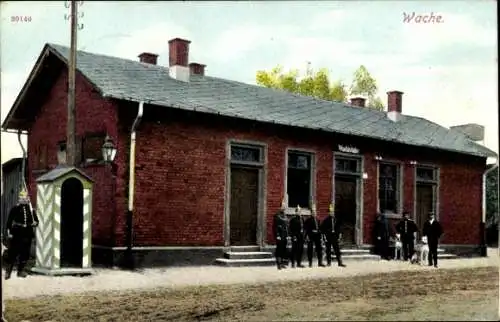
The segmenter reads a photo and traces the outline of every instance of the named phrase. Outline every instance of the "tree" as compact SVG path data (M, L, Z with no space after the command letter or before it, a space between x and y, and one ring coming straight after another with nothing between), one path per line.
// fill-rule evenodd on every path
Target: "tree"
M384 106L380 98L376 96L378 89L375 79L371 75L368 71L365 66L361 65L355 72L353 76L353 81L350 90L350 95L363 95L368 97L368 107L373 108L379 110L383 110Z
M304 75L302 77L297 69L285 72L281 66L277 66L269 71L257 71L256 76L257 84L270 88L279 89L303 95L310 96L326 100L345 102L348 95L363 95L368 98L368 102L367 106L379 110L383 110L383 104L380 98L376 96L378 89L375 80L364 66L360 66L355 72L353 76L353 81L349 90L347 90L346 85L340 80L332 82L327 69L321 69L315 72L309 63Z
M316 72L308 66L305 75L301 76L298 70L291 70L285 73L280 65L269 71L257 71L256 78L257 84L270 88L279 89L307 96L311 96L326 100L339 101L344 102L347 96L346 86L341 81L331 82L328 71L325 69L321 69Z
M498 167L487 175L486 180L486 218L487 238L488 244L496 243L498 238L498 222L499 218L498 199L498 183Z

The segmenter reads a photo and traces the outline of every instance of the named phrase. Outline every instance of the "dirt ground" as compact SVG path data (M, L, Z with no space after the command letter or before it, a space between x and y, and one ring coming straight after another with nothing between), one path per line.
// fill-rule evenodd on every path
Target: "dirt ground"
M95 292L83 295L45 296L7 300L7 320L12 321L150 321L185 321L208 320L244 321L299 320L477 320L497 320L498 304L498 267L479 267L474 268L419 271L402 271L355 276L270 282L251 285L247 284L191 286L179 288L161 288L143 291Z

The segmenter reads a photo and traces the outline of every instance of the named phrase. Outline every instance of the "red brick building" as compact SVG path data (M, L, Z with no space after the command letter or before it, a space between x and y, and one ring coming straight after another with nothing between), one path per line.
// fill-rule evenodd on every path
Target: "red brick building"
M387 113L365 108L363 99L352 99L351 105L321 100L204 75L204 65L189 63L189 41L175 39L170 41L169 67L157 66L157 55L146 53L140 55L140 62L82 52L77 55L76 127L80 168L94 179L92 233L93 255L96 262L117 262L127 245L144 262L172 263L178 258L199 262L204 257L212 261L229 245L256 245L263 249L274 242L271 232L272 216L278 211L283 197L287 196L289 212L298 204L307 210L311 202L316 202L320 216L326 215L329 203L335 201L337 214L344 219L344 242L357 247L369 247L372 243L372 227L378 210L397 218L404 210L410 211L420 226L429 211L435 211L444 228L443 247L468 252L475 251L481 243L482 199L482 177L486 167L486 158L496 154L459 132L442 127L425 119L403 114L402 92L389 92ZM35 204L35 178L58 165L58 153L65 150L67 107L67 63L69 48L47 44L3 125L4 130L22 131L28 134L28 165L30 193ZM127 213L129 198L129 170L131 129L140 109L142 113L136 132L132 238L127 238ZM103 165L100 147L106 134L112 138L118 150L113 168Z

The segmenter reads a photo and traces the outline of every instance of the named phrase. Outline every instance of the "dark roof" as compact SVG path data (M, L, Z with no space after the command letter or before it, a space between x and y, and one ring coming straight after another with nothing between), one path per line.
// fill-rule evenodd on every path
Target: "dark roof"
M148 64L130 60L79 51L77 55L77 68L101 93L105 97L147 103L162 106L239 118L339 133L450 151L485 157L497 154L485 147L472 141L461 133L451 130L420 117L402 115L401 120L396 123L388 119L385 112L351 106L344 103L328 101L263 87L209 76L192 75L189 82L184 82L171 78L166 67ZM66 62L69 55L69 48L64 46L49 44L45 47Z
M2 171L5 172L10 168L15 166L17 165L21 165L22 163L23 158L21 157L17 158L13 158L9 160L2 164Z
M46 182L52 182L65 175L72 172L76 172L81 176L87 179L88 181L93 182L93 181L90 177L80 170L78 168L65 166L59 166L55 168L37 178L36 181L37 183Z

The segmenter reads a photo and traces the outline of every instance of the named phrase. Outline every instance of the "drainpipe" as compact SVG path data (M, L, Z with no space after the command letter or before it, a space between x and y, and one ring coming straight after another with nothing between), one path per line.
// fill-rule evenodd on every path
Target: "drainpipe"
M144 102L139 102L138 113L133 123L131 131L130 152L129 172L128 197L127 225L127 252L126 256L127 260L127 265L130 269L134 269L134 261L132 252L133 242L133 215L134 199L135 177L135 159L136 137L136 130L142 118L143 114L143 110Z
M19 130L17 134L18 134L18 141L23 153L21 167L21 189L25 189L28 194L28 199L31 212L33 209L31 201L31 198L30 198L25 176L26 172L26 165L27 153L25 148L22 143L21 136L21 131Z
M481 246L480 248L481 256L486 257L487 255L486 229L485 222L486 224L486 219L487 211L486 207L487 199L486 194L487 182L487 178L488 174L498 168L498 158L495 164L490 168L486 170L483 174L482 181L482 219L480 228L481 236Z

